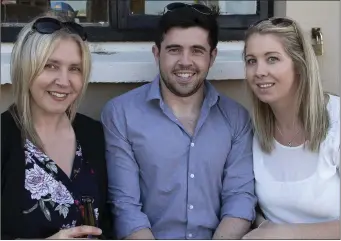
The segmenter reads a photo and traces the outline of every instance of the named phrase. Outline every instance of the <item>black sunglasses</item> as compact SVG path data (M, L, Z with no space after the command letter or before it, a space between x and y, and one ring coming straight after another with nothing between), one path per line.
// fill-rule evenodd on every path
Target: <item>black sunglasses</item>
M202 14L208 15L212 15L213 14L212 10L208 7L204 5L200 4L189 4L178 2L174 2L176 3L171 3L166 6L163 14L166 14L167 12L171 12L178 9L185 8L191 8Z
M254 27L256 26L262 22L266 21L270 21L271 23L272 24L276 26L281 24L282 25L286 27L292 25L293 25L293 21L289 19L285 18L278 17L276 18L268 18L260 20L250 25L249 28Z
M51 34L63 28L65 28L69 30L69 31L78 35L82 38L83 42L87 40L87 35L83 27L80 25L74 22L62 22L54 18L44 17L45 18L40 18L35 21L33 25L32 29L42 34Z

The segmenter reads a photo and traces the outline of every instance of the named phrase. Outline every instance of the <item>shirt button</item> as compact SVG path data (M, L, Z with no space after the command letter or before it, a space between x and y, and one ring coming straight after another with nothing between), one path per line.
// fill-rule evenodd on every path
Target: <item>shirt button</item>
M189 205L189 209L193 209L195 207L193 205Z
M192 238L193 235L190 233L188 235L189 238Z
M193 178L194 178L195 175L194 174L190 174L190 177Z
M191 146L191 147L195 147L193 146L195 145L192 141Z

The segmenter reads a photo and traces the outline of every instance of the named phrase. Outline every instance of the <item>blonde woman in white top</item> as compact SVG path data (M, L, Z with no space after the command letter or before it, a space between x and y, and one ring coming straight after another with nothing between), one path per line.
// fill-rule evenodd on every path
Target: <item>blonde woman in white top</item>
M246 75L253 105L252 115L255 131L253 148L254 158L254 168L256 183L256 193L259 199L260 212L255 223L257 227L246 235L244 239L340 239L339 219L340 215L340 174L339 170L340 154L340 97L324 93L322 87L317 61L311 46L296 22L287 18L271 18L257 23L249 28L246 35L244 54L246 69Z

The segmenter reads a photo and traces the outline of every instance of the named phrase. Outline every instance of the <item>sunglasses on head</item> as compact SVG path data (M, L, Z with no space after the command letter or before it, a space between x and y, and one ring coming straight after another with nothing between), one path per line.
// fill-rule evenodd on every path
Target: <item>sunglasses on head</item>
M260 20L256 22L251 25L250 24L250 28L256 26L262 22L266 21L270 21L271 23L272 24L276 26L281 24L282 25L286 27L292 25L293 23L293 21L289 19L285 18L277 17L279 18L268 18Z
M176 3L171 3L166 6L164 10L164 14L168 12L171 12L178 9L185 8L191 8L202 14L208 15L212 15L213 14L212 10L208 7L204 5L200 4L189 4L178 2L174 2Z
M294 29L296 35L300 40L302 46L302 40L298 32L296 25L295 25L293 20L287 18L277 17L278 18L273 17L271 18L263 19L256 22L249 27L249 29L256 26L261 23L265 21L269 21L272 25L276 26L281 25L280 27L287 27L292 26Z
M43 17L45 18L40 18L35 21L33 25L32 29L42 34L51 34L63 28L68 29L69 31L78 35L82 38L83 42L87 40L87 35L83 27L80 25L74 22L62 22L56 19L47 17Z

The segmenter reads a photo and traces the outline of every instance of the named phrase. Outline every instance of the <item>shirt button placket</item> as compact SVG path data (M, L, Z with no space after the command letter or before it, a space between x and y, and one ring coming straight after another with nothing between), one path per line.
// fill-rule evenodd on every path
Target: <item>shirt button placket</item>
M193 239L194 237L193 228L193 221L194 217L195 217L193 212L195 212L195 206L193 202L195 201L195 189L194 176L195 178L194 169L194 163L196 162L195 157L197 156L195 153L197 148L195 148L195 142L192 140L190 144L189 151L189 156L188 165L189 169L188 176L188 195L187 212L187 216L188 220L187 225L187 231L186 238L189 239Z

